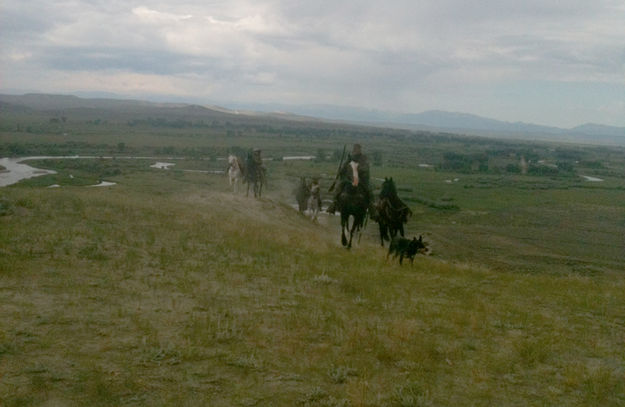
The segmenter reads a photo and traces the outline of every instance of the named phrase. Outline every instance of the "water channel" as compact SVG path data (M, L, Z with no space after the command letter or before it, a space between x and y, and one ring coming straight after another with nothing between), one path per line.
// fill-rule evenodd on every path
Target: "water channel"
M34 160L55 159L114 159L112 158L126 159L162 160L164 157L123 157L101 156L36 156L9 158L0 158L0 187L2 187L14 184L22 180L45 175L58 173L52 170L39 169L28 165L23 162ZM157 169L168 170L176 163L156 161L156 163L149 166ZM314 159L314 156L287 156L282 159L289 160L309 160ZM196 172L212 174L223 174L225 171L195 170L182 170L186 172ZM114 183L104 181L94 186L112 186ZM176 158L164 158L172 161ZM225 158L218 158L218 160L225 160ZM56 185L52 185L49 187L56 187Z

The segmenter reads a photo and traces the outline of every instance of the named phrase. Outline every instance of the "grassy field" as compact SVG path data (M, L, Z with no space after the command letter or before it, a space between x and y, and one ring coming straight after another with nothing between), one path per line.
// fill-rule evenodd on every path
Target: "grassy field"
M541 272L534 267L489 267L488 251L480 250L483 262L459 261L471 257L454 243L454 233L472 230L465 242L497 226L478 227L484 214L469 205L469 198L454 198L462 209L434 216L435 209L422 205L409 229L427 231L435 253L402 267L386 259L371 225L351 253L340 247L336 218L326 218L314 225L287 205L288 183L271 185L266 199L256 200L228 192L224 177L190 172L122 169L113 188L88 188L68 185L54 190L23 184L2 189L2 199L8 210L0 219L0 308L4 311L0 333L0 404L8 406L33 405L278 405L293 406L624 405L625 274L609 269L615 257L603 259L606 271L579 270L574 259L568 271ZM440 175L424 172L420 181L397 174L403 185L421 185L411 193L437 198L443 187L461 188L459 183L422 183ZM312 163L276 163L269 167L275 177L289 180L289 173L325 171ZM496 214L505 231L517 227L500 212L507 206L501 197L482 211ZM503 241L496 257L520 259ZM538 253L547 233L521 251ZM471 193L495 194L493 189L468 188ZM587 199L581 205L600 205Z
M0 406L132 405L289 406L412 406L625 405L625 154L618 148L514 142L323 124L212 123L210 129L153 127L91 117L81 122L71 115L65 124L39 116L4 117L0 125L0 156L87 154L105 158L40 160L29 164L58 172L0 189ZM433 252L402 266L386 258L372 222L350 252L340 246L338 219L324 215L316 225L293 209L294 191L300 176L320 176L325 197L338 163L330 157L355 140L363 143L370 157L377 156L371 171L376 188L384 177L393 177L414 214L406 228L409 236L422 234ZM224 175L196 172L224 170L223 153L260 146L268 160L269 185L261 201L230 192ZM170 171L149 168L157 159L127 159L131 156L158 156L176 164ZM328 154L323 161L281 161L283 155L311 155ZM515 166L521 156L533 163L528 174L522 174ZM117 182L113 187L89 188L102 180ZM601 182L587 182L581 175L602 178Z

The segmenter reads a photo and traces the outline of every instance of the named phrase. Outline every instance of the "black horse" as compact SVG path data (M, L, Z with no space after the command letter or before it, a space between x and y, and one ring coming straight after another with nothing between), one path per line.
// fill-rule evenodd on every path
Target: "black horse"
M369 205L368 198L368 193L364 190L362 185L355 186L351 183L347 183L343 188L341 193L337 196L337 208L340 212L341 216L341 239L342 245L349 249L352 244L353 234L364 227L367 216L367 209ZM352 221L350 228L350 216ZM348 239L346 235L346 231L349 235Z
M247 157L246 163L245 180L247 183L247 187L246 196L249 196L250 187L253 187L254 197L259 198L261 197L262 189L265 183L265 169L260 162L260 164L255 161L253 156L250 152Z
M310 196L310 188L307 182L305 177L300 177L300 183L295 191L295 194L298 205L299 212L302 213L307 209L308 204L308 200Z
M392 177L385 179L382 185L379 200L376 206L376 210L377 214L375 219L379 225L380 237L382 248L384 245L384 240L389 241L396 236L398 232L404 238L404 225L412 214L410 209L399 197Z

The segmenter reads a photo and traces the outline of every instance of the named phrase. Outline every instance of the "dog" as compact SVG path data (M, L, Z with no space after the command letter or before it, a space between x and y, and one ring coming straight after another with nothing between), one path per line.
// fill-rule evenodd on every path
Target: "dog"
M394 258L399 257L399 262L401 266L404 257L407 257L413 264L414 258L417 253L426 249L426 245L423 241L421 234L418 240L415 236L412 240L398 236L394 237L391 241L388 252L386 258L388 259L392 253Z

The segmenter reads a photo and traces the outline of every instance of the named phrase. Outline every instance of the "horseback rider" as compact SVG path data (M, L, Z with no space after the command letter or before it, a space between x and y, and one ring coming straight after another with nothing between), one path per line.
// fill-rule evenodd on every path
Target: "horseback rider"
M362 153L362 145L355 143L351 152L339 170L338 176L338 187L334 195L332 204L328 208L328 213L334 214L337 207L338 196L343 192L346 186L351 183L352 171L351 162L355 161L358 165L357 169L359 181L368 203L368 208L370 216L374 219L375 213L375 209L373 203L373 193L370 182L370 173L368 159L366 155Z
M258 148L254 148L248 155L246 162L246 167L259 177L264 181L266 172L266 168L263 163L261 155L261 150Z

